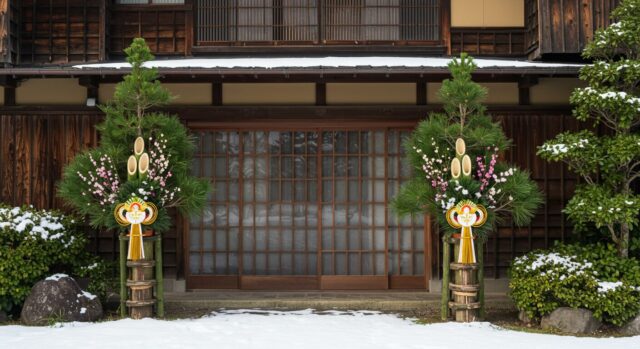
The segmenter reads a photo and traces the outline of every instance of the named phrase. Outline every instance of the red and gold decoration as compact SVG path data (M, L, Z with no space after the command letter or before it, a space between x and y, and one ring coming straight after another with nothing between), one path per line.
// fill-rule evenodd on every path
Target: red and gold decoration
M472 227L480 227L487 221L487 211L482 205L478 205L468 199L460 202L455 206L450 208L446 214L446 219L450 226L456 229L461 229L459 253L458 256L458 263L465 264L472 264L477 263L476 255L473 240L473 236Z
M151 225L156 220L158 211L157 207L152 203L144 201L138 197L134 197L116 206L114 213L115 218L118 223L123 226L130 226L129 239L129 243L127 259L134 261L145 258L143 244L143 240L142 225Z

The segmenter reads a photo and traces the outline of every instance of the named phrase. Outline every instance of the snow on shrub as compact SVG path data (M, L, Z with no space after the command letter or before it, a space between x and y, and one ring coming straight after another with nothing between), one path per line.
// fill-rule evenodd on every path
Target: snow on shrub
M94 264L93 270L107 270L97 259L85 251L87 240L85 236L77 231L75 222L72 218L53 211L36 210L31 207L8 207L0 205L0 311L13 312L18 311L34 284L53 272L65 271L77 276L88 276L85 269Z
M524 310L531 318L539 318L562 306L591 309L598 319L620 326L636 315L640 309L640 264L637 260L617 258L614 245L597 245L586 247L574 245L559 245L549 251L534 251L524 256L515 259L511 268L510 295L519 310Z

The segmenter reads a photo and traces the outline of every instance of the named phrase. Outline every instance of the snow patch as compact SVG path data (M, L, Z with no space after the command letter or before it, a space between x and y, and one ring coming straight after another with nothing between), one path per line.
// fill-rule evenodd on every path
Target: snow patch
M80 314L85 314L87 310L87 308L83 307L81 307L80 312Z
M34 212L28 211L24 211L19 207L15 207L10 209L6 208L0 208L0 229L7 228L22 233L29 234L30 236L39 237L45 240L56 240L64 237L65 228L61 222L63 216L56 216L46 210ZM66 243L70 244L73 240Z
M624 285L621 281L613 282L599 281L598 284L598 292L601 293L606 293L610 291L614 290Z
M345 67L415 67L445 68L453 60L449 58L425 57L393 57L373 56L363 57L347 56L343 57L329 56L327 57L295 57L279 58L275 57L267 58L214 58L157 60L146 62L144 66L150 68L164 68L168 69L187 68L205 68L210 69L221 68L225 69L234 68L262 68L266 69L285 68L301 68L324 67L330 68ZM582 68L582 64L545 63L515 60L497 59L474 59L474 63L480 68L552 68L571 67ZM130 68L130 64L125 62L105 63L76 65L72 68L83 69L93 69L100 68L117 69Z
M66 274L60 273L49 276L44 280L49 281L58 281L63 278L68 277L70 277Z
M78 298L83 297L88 298L86 299L92 300L96 298L97 298L97 296L90 293L86 291L81 291L81 293L76 295Z

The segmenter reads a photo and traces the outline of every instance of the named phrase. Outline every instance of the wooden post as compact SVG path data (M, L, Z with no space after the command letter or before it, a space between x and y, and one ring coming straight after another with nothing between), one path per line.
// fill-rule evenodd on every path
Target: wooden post
M477 301L479 286L477 283L477 271L480 266L476 263L451 263L450 267L455 273L455 284L449 284L452 291L453 301L449 303L449 306L455 314L456 321L461 322L469 322L476 321L478 317L478 310L481 305Z
M448 240L450 238L446 235L442 237L443 244L443 248L442 252L443 256L443 265L442 284L441 307L441 316L442 320L447 320L449 316L449 283L450 279L449 275L450 261L450 248Z
M479 267L478 272L478 281L479 285L478 296L480 305L479 312L479 318L484 320L485 312L484 285L484 239L479 238L475 241L477 241L477 254Z
M163 280L163 272L162 249L162 237L160 233L157 233L156 237L155 246L155 252L156 264L155 268L156 288L156 312L158 317L164 317L164 303Z
M162 254L161 235L157 234L144 240L145 259L134 261L129 261L126 259L127 253L127 248L126 244L129 239L125 234L120 234L120 308L120 313L122 317L126 317L128 312L131 318L138 319L153 316L153 306L156 305L156 315L160 317L164 317L164 302L162 264Z
M131 290L131 299L127 301L127 307L130 308L130 317L134 319L140 319L153 316L153 306L156 302L153 298L153 288L156 280L145 278L146 270L154 267L155 263L153 260L140 260L132 261L127 261L127 266L131 268L131 278L127 281L127 285Z
M123 318L127 316L126 300L128 299L126 286L127 274L126 257L127 253L126 240L124 234L119 234L119 256L120 278L120 314Z

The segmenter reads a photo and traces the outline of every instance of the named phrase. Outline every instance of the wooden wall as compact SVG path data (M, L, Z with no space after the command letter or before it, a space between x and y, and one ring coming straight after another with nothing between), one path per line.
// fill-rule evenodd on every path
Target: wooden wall
M133 39L137 37L143 37L154 53L158 55L190 55L191 51L193 33L191 4L188 3L184 5L143 5L139 6L131 5L115 5L111 7L110 12L108 41L110 46L108 51L112 57L124 56L124 49L129 46Z
M4 113L0 111L0 186L0 202L9 205L32 205L39 209L54 209L69 210L56 194L56 184L61 178L63 168L78 152L96 146L98 142L98 135L94 127L103 117L99 112L19 112ZM91 241L90 250L96 254L109 260L117 260L117 234L112 231L99 231L86 227L85 229ZM165 235L164 244L165 271L168 277L175 275L178 258L176 244L176 231L174 227Z
M7 0L0 0L0 63L7 65L17 62L18 46L18 24L19 12L15 2Z
M55 193L55 184L61 177L63 166L79 151L95 146L98 141L94 126L102 118L97 112L0 112L0 202L12 205L31 204L38 208L51 208L66 209ZM543 248L570 235L572 228L561 211L564 202L570 198L577 179L562 166L545 162L536 156L536 147L560 132L580 127L568 111L564 113L558 112L494 112L496 120L502 123L507 134L515 143L514 149L505 155L508 160L529 170L547 197L546 204L541 208L530 226L516 229L508 223L500 227L495 235L490 239L486 256L488 277L505 277L510 262L514 257L536 248ZM165 237L165 259L168 277L181 272L181 230L175 227ZM91 249L97 254L109 259L116 258L117 244L114 232L87 230L92 240ZM439 274L439 258L434 257L434 276ZM439 244L434 244L434 256L438 256Z
M20 64L42 64L96 61L105 58L104 27L106 0L22 0L20 4L20 18L21 18L19 39L20 45Z
M462 51L475 56L492 56L523 57L525 54L525 32L523 28L451 28L451 51L452 55L459 55Z
M592 38L596 29L606 27L610 22L609 18L611 11L619 4L620 0L525 0L525 25L527 29L527 45L532 59L536 59L545 54L579 54L585 46Z

